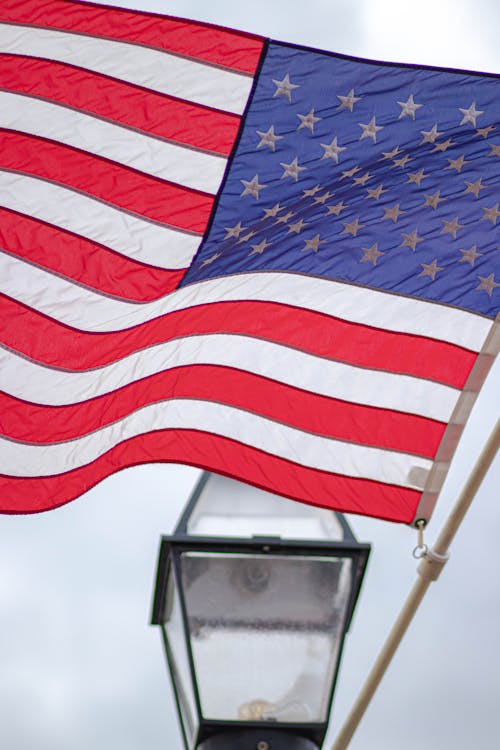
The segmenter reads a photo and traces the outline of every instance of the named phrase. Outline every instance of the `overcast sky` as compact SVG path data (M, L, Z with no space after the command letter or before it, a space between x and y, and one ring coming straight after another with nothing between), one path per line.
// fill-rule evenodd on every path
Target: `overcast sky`
M0 517L0 746L6 750L180 750L181 743L158 631L148 626L159 534L170 532L199 473L187 467L152 466L128 470L104 481L84 497L57 511L30 517ZM408 635L352 743L351 750L468 750L472 747L491 748L499 746L498 703L500 696L500 660L498 654L500 611L497 552L500 523L500 460L496 459L453 546L451 561L428 595ZM288 0L254 0L249 4L230 0L123 0L117 4L213 22L283 40L371 58L500 72L500 3L496 0L309 0L301 4ZM416 564L410 553L416 542L413 530L375 520L352 518L351 522L360 539L374 543L371 562L346 648L333 711L331 739L342 722L415 577ZM500 411L500 366L496 365L475 408L427 534L428 543L435 538Z

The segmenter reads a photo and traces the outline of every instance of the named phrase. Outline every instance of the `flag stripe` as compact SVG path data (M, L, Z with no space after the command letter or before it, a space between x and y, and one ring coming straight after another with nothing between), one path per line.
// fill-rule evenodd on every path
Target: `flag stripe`
M32 175L69 187L109 203L117 207L159 222L169 224L179 228L202 234L206 228L213 202L211 197L191 191L143 174L134 170L45 139L14 132L0 130L0 168Z
M10 256L0 254L0 262L4 279L4 293L36 310L72 327L85 331L100 332L123 330L176 310L181 310L200 304L211 304L216 302L261 301L288 305L297 309L306 309L347 321L395 332L406 333L452 344L474 351L480 351L491 327L490 321L482 316L443 305L426 303L419 300L392 295L380 291L325 279L282 273L244 274L211 279L181 288L163 299L140 305L111 299L82 288ZM387 311L388 302L397 313L394 317Z
M223 177L226 164L226 158L188 148L135 131L51 102L0 90L0 127L48 139L127 166L149 175L173 182L190 189L207 193L212 195L216 193Z
M21 214L0 208L0 246L7 251L101 292L124 299L143 302L159 298L175 289L184 274L185 270L171 271L140 264L135 261L113 252L95 243L48 224L42 223Z
M16 476L48 476L77 468L92 462L119 443L138 434L165 429L198 429L201 419L209 416L210 432L251 446L318 470L358 477L411 488L423 488L412 479L414 470L430 471L432 461L411 455L384 451L378 448L344 442L305 432L234 407L212 402L187 399L172 399L161 404L149 404L97 432L72 440L70 452L66 442L37 445L20 443L0 438L0 472Z
M108 393L129 383L170 368L198 364L208 364L241 369L306 390L334 398L418 415L445 422L449 420L459 396L459 390L441 384L404 375L369 370L340 362L332 361L275 343L248 337L228 334L208 334L175 339L134 353L103 367L82 372L59 370L47 367L26 359L7 349L0 350L1 375L0 380L2 389L17 398L47 405L61 405L79 402Z
M181 19L136 10L131 11L92 4L52 0L41 5L39 0L2 0L2 14L5 20L18 23L37 24L85 34L93 34L149 46L199 58L211 63L253 74L257 67L264 40L257 36Z
M0 478L0 496L5 497L4 512L40 511L66 503L89 489L107 476L123 468L147 462L179 462L222 473L282 495L330 508L335 497L335 507L344 512L375 513L377 517L409 523L413 520L414 511L420 495L419 491L382 484L363 479L334 475L307 468L223 437L211 435L198 430L168 430L135 437L117 446L92 464L59 476L31 479L11 477Z
M146 47L102 38L26 26L0 24L0 53L21 54L73 65L188 101L235 114L243 114L252 84L252 78L233 71L201 63L193 59Z
M441 423L416 416L344 402L295 389L290 386L239 370L214 366L195 365L187 368L173 368L124 387L118 392L85 402L61 407L49 407L28 403L0 393L0 422L2 435L12 439L35 443L66 441L97 430L143 406L172 398L205 399L234 406L282 422L288 421L293 426L302 430L339 439L415 454L429 458L434 457L446 427ZM293 401L293 413L289 415L289 405Z
M19 55L0 55L0 89L15 91L59 103L156 136L212 152L229 155L237 135L240 120L238 116L195 105L68 65Z
M199 237L133 215L72 190L38 178L0 170L0 193L2 206L66 229L82 237L104 245L114 251L143 263L170 269L180 269L188 266L200 243Z
M265 302L214 303L177 311L131 329L107 334L92 334L75 331L20 305L7 297L0 298L0 317L4 344L24 355L45 365L80 371L103 366L147 347L186 336L217 333L240 334L275 342L320 356L363 367L385 370L431 380L455 387L463 387L478 355L448 344L380 330L332 318L328 320L328 334L325 336L325 317L318 313ZM294 325L289 324L293 315Z

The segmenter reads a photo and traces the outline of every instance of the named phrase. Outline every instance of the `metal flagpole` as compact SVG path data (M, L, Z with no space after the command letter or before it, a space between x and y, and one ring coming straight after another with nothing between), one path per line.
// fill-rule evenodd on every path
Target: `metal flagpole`
M431 582L437 579L448 558L448 549L474 497L494 458L500 444L500 420L498 420L489 438L456 503L444 525L433 549L426 550L417 569L418 577L355 703L333 745L331 750L346 750L378 686L390 663L394 654L413 618Z

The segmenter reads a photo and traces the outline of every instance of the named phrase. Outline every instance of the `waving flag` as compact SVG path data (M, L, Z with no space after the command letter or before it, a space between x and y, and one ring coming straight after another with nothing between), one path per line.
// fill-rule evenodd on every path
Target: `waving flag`
M498 348L498 312L500 305L500 80L498 76L369 62L293 46L189 21L65 0L3 0L0 12L0 251L2 290L0 509L8 513L50 509L78 496L116 470L140 463L160 461L191 463L302 501L408 523L429 517L465 421Z

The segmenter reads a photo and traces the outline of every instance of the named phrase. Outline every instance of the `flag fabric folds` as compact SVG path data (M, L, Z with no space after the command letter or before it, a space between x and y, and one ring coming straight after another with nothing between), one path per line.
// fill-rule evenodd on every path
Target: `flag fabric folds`
M500 81L499 76L365 61L294 46L189 21L68 0L3 0L0 12L0 142L1 384L0 509L4 512L35 512L67 503L116 470L144 462L181 462L215 471L298 500L406 523L429 518L469 411L498 349L498 313L500 306Z

